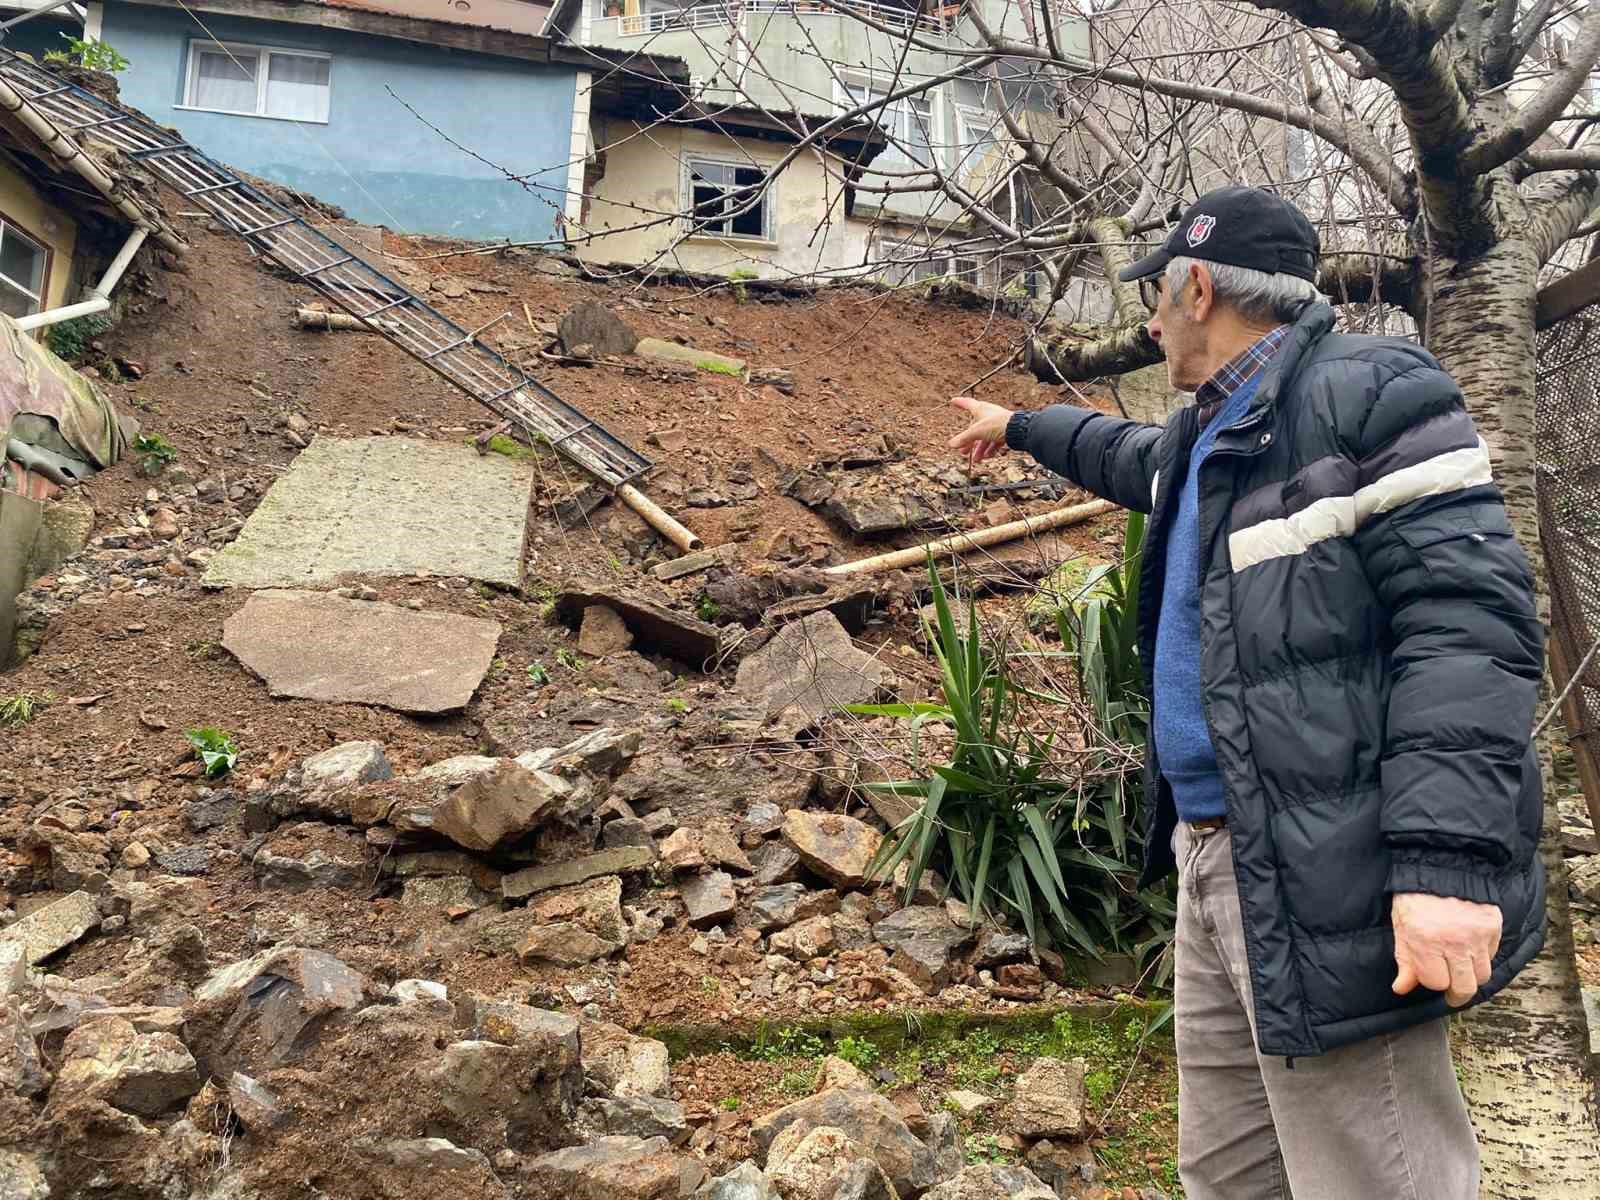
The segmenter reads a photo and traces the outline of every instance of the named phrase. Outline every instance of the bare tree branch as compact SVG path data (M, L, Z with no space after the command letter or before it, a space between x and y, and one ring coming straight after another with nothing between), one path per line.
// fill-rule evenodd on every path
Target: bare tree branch
M1504 164L1533 146L1563 112L1585 84L1600 57L1600 4L1591 4L1564 67L1551 76L1533 98L1518 107L1508 121L1473 141L1461 157L1461 170L1475 175L1484 174Z

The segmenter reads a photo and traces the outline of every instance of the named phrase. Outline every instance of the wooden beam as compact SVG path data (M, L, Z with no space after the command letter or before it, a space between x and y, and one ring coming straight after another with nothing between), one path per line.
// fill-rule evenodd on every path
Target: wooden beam
M1588 262L1583 266L1554 281L1538 292L1536 302L1536 329L1544 330L1565 320L1590 305L1600 301L1600 257Z

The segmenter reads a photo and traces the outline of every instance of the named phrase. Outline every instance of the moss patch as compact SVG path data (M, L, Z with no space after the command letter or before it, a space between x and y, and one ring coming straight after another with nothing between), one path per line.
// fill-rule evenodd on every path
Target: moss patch
M535 448L525 445L506 435L498 434L490 438L486 449L515 461L533 461L540 456ZM470 446L475 444L471 438L465 443Z
M710 372L731 376L740 376L743 372L743 368L737 364L723 360L716 360L701 358L696 358L693 364L698 368Z

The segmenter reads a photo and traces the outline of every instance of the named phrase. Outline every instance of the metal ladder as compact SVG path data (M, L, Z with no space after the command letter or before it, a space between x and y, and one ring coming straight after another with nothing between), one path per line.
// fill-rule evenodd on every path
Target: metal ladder
M418 296L186 142L148 119L62 79L12 52L0 49L0 75L22 98L69 135L86 134L117 148L348 314L357 317L457 388L550 446L600 482L623 489L650 469L652 462L542 384L530 378L476 336L489 326L468 331L445 317Z

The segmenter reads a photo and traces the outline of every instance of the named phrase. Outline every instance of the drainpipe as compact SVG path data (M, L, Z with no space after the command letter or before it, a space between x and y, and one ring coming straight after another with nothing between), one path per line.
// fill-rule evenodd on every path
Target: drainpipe
M144 228L134 228L98 283L90 291L90 299L18 318L13 322L19 330L28 331L56 324L62 321L103 312L110 307L110 294L150 232Z

